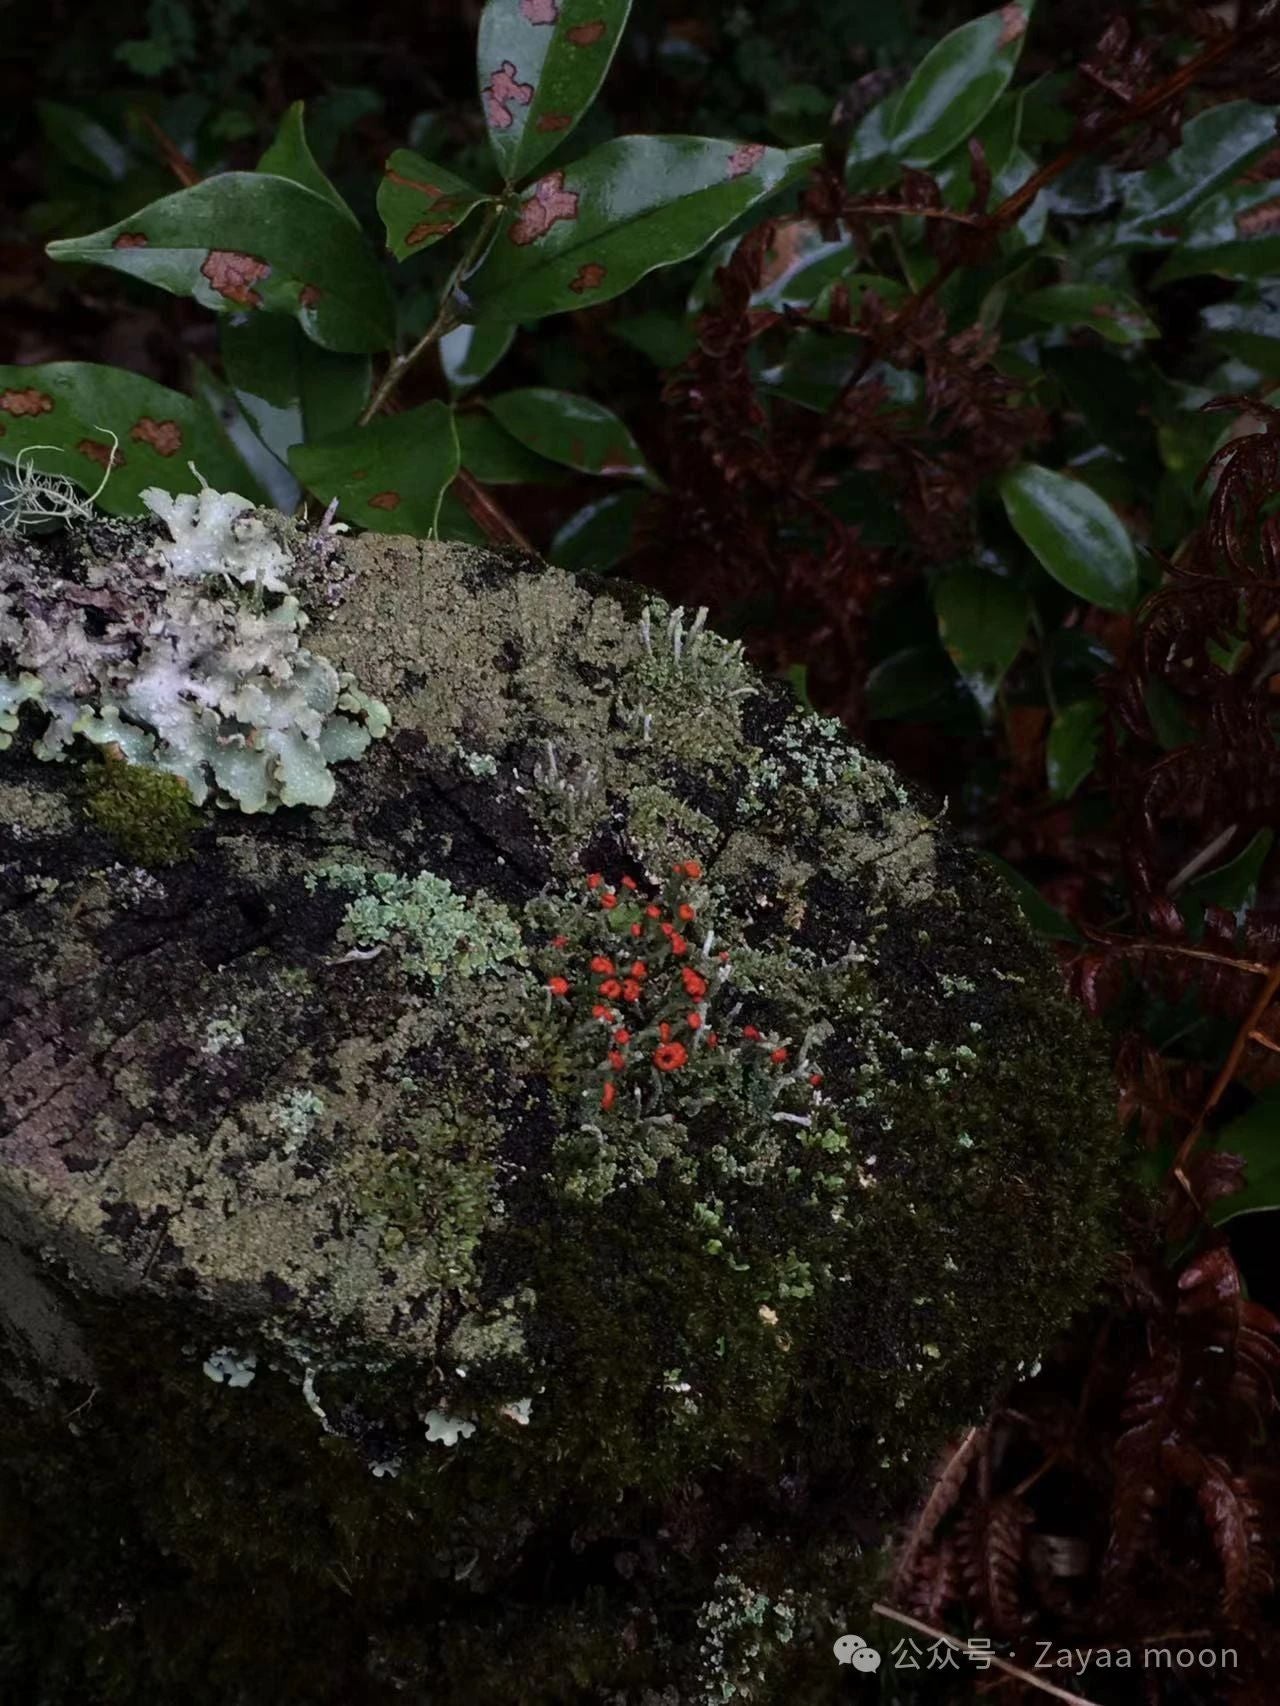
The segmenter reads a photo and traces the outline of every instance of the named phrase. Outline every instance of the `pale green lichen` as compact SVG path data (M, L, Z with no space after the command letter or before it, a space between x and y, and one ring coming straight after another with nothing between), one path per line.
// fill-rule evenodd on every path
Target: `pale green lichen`
M66 579L49 568L35 547L0 561L0 745L10 744L23 706L34 706L46 719L32 746L37 758L60 760L78 735L137 766L169 773L185 781L195 806L210 800L255 813L282 805L327 806L336 787L331 765L359 757L390 723L385 706L361 692L353 679L301 643L309 620L284 578L292 563L278 536L287 524L267 522L244 498L204 490L174 498L153 488L142 499L167 524L172 537L144 556L87 565L83 581Z
M507 963L522 963L526 957L518 921L506 907L482 893L463 896L446 879L427 871L411 877L348 864L325 866L319 874L331 882L356 892L344 915L341 936L360 955L394 946L400 965L409 976L439 982L449 976L473 977L492 971Z

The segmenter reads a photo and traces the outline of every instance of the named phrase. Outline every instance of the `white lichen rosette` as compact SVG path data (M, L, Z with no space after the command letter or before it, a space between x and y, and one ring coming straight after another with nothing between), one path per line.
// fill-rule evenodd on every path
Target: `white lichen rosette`
M77 735L132 762L183 778L196 805L213 803L255 813L286 806L326 807L334 795L333 765L359 758L390 724L387 709L302 642L309 619L287 583L292 561L271 523L245 497L204 487L198 493L173 496L152 487L142 499L169 531L141 564L121 563L115 573L100 566L88 587L64 581L36 588L23 585L18 561L0 577L0 744L9 745L24 704L46 715L33 749L42 760L63 759Z

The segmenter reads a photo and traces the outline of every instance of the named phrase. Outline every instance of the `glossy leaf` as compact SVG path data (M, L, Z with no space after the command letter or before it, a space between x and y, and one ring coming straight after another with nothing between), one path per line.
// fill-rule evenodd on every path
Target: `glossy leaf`
M389 346L393 324L391 299L381 268L351 219L326 198L286 178L259 173L235 172L219 175L156 201L116 224L95 233L51 243L47 251L57 260L100 263L221 312L261 310L293 314L308 336L329 349L366 354Z
M985 713L991 709L1002 679L1021 650L1031 612L1026 592L1009 580L981 568L962 568L939 579L934 588L934 604L940 637L955 666Z
M481 325L459 324L441 338L438 346L442 370L451 389L458 394L481 382L499 363L508 351L515 337L515 326L496 323Z
M129 150L100 124L77 108L50 101L39 101L35 108L46 140L72 165L104 184L118 183L126 176L130 163Z
M489 413L483 410L458 411L455 418L461 456L461 464L479 483L487 485L525 484L552 484L565 481L569 476L561 465L535 453L505 430Z
M0 367L0 459L11 461L27 446L55 446L57 451L39 450L23 461L45 472L66 475L88 492L96 489L112 455L110 432L118 437L110 476L96 502L109 514L135 516L145 512L138 494L147 487L158 486L172 493L198 491L200 481L188 464L192 462L209 485L261 502L265 496L230 444L210 409L201 401L176 392L138 374L96 363L61 362L44 365Z
M1028 922L1037 934L1047 939L1080 942L1079 933L1065 915L1046 901L1032 883L1013 867L996 855L984 851L980 856L997 871L1010 886Z
M604 573L612 569L627 556L631 548L636 518L645 501L644 491L631 487L607 495L577 512L556 533L547 550L548 560L563 568L578 572Z
M1195 743L1197 735L1196 727L1187 716L1182 698L1162 677L1151 675L1143 688L1143 703L1157 740L1166 751L1174 751Z
M377 195L377 208L386 229L388 249L401 261L436 243L453 232L478 205L491 199L486 193L408 149L398 149L387 159Z
M904 88L886 102L882 130L884 148L898 160L914 166L928 166L956 148L971 135L1006 89L1018 60L1027 28L1030 5L1014 2L960 26L940 41L926 56Z
M1234 858L1196 878L1189 886L1203 900L1236 912L1253 903L1261 873L1271 851L1275 839L1273 830L1263 829L1258 831Z
M1229 1123L1216 1134L1214 1148L1224 1153L1241 1155L1247 1163L1243 1190L1214 1202L1209 1211L1209 1220L1219 1225L1249 1210L1272 1209L1280 1206L1280 1086L1272 1086L1262 1092L1247 1111Z
M1182 131L1180 144L1164 160L1142 172L1123 176L1118 183L1124 198L1124 212L1118 235L1121 242L1151 238L1171 244L1178 240L1177 224L1214 194L1237 178L1242 169L1276 143L1275 111L1247 101L1233 101L1210 107L1187 122Z
M331 352L306 338L296 323L281 316L247 315L222 322L220 344L224 368L238 402L264 443L285 463L292 445L330 435L354 424L369 395L371 365L368 357Z
M501 394L487 400L491 411L507 432L536 453L582 472L638 478L653 486L661 485L629 429L612 410L590 398L549 388L530 388Z
M1108 610L1123 611L1132 608L1138 593L1138 568L1133 544L1122 523L1107 503L1080 480L1026 462L1004 477L999 488L1011 524L1047 572L1073 593Z
M374 531L429 537L436 531L443 496L459 469L459 448L452 411L442 402L434 401L397 415L378 418L363 428L351 429L317 442L293 447L289 464L311 493L324 503L339 499L339 518Z
M580 308L614 297L650 271L695 255L732 221L802 174L817 156L817 149L784 150L691 137L629 136L608 142L579 160L538 180L516 210L507 214L484 260L461 286L475 320L527 319Z
M1159 336L1159 328L1131 296L1107 285L1084 283L1062 283L1040 289L1018 299L1016 305L1019 312L1050 325L1067 326L1086 326L1110 343L1128 344Z
M1152 281L1157 285L1183 278L1212 274L1226 278L1271 283L1280 269L1280 223L1273 183L1236 184L1203 204L1194 212L1182 237Z
M258 171L288 179L325 198L359 229L358 222L354 214L315 160L305 134L303 101L296 101L287 110L282 119L275 139L259 161Z
M283 458L268 447L242 406L233 389L204 363L197 360L192 365L191 390L213 413L226 437L249 470L271 506L286 515L293 514L302 496L301 486Z
M521 180L564 139L590 106L611 63L630 11L630 0L489 0L481 16L477 42L477 68L483 111L493 152L508 182Z
M1101 708L1098 699L1088 698L1069 705L1060 710L1054 718L1049 731L1046 753L1047 776L1050 792L1058 799L1069 799L1092 770L1096 761Z
M953 690L959 696L954 674L943 651L936 645L907 646L885 658L869 672L867 683L868 714L873 719L895 720L920 715L942 703Z

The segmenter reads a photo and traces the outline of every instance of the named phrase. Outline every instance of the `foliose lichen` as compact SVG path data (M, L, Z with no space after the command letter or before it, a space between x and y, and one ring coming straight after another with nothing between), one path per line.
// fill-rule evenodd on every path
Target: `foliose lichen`
M175 498L155 488L143 492L143 502L167 527L171 538L130 559L88 565L83 575L52 575L33 547L0 554L0 746L9 746L24 705L45 719L33 743L37 758L61 760L78 735L135 766L169 773L185 782L195 806L211 801L255 814L283 805L326 806L335 792L332 765L360 757L389 724L387 709L301 640L310 620L289 588L290 556L281 537L288 524L263 518L245 498L204 488Z

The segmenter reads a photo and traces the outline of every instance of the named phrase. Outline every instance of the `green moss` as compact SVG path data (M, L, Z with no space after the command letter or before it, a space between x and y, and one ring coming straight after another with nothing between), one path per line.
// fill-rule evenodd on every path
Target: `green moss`
M121 759L109 759L86 766L87 791L86 809L91 819L112 840L131 863L147 867L162 867L189 858L191 837L201 820L191 801L190 791L183 778L162 770L131 764Z

